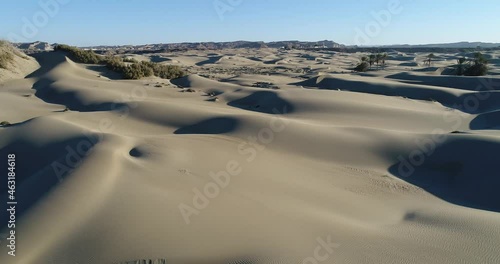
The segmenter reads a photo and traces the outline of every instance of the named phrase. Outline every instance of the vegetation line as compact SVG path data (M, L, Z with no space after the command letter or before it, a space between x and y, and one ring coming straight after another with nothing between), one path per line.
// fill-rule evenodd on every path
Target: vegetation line
M81 63L106 65L111 70L122 74L125 79L139 79L146 77L155 76L166 79L172 79L179 78L185 75L184 71L179 66L167 65L151 62L144 61L138 62L137 60L129 59L125 60L117 56L110 55L106 56L99 55L91 50L83 50L76 47L65 45L58 45L53 49L56 51L63 51L68 53L70 58L76 62Z

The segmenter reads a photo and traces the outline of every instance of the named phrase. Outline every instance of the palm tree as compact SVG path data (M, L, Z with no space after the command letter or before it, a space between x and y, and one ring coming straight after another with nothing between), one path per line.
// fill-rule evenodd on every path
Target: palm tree
M435 55L432 53L427 56L427 60L426 61L430 68L432 61L432 59L435 58Z
M464 70L464 75L471 76L482 76L487 74L488 72L488 61L484 55L480 52L478 52L474 54L474 58L471 60L471 64L468 68Z
M369 61L370 67L375 63L376 59L376 55L374 54L370 54L369 57Z
M457 61L458 65L457 66L457 75L464 75L465 69L465 63L467 60L466 58L462 57L460 58L458 58Z
M379 65L382 60L383 55L381 53L377 53L376 56L376 64Z
M474 54L474 58L473 63L476 65L483 64L487 64L488 62L484 55L480 52L478 52Z
M388 54L386 53L385 52L382 56L382 63L385 67L387 56L388 58Z

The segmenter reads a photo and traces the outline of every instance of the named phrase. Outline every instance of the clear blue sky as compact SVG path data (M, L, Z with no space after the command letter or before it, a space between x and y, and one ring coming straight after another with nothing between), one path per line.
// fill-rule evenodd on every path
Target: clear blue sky
M0 38L9 39L22 37L21 40L33 41L37 40L83 46L103 44L137 44L212 41L255 40L271 41L276 40L320 40L327 39L346 44L402 44L437 43L467 41L500 42L500 2L495 0L400 0L399 12L392 13L390 23L377 22L371 12L388 11L388 5L392 0L197 0L2 0L0 12ZM367 39L359 36L358 30L365 33L366 26L375 24L380 30ZM42 3L58 3L56 8L49 8L47 12L41 7ZM29 31L31 22L35 30Z

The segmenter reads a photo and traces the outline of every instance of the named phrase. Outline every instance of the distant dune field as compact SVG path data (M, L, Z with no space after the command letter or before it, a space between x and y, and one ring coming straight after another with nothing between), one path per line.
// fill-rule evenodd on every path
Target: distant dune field
M139 59L180 66L188 73L185 77L172 80L150 77L139 80L124 80L100 66L74 63L64 52L42 52L26 58L17 57L9 69L0 69L0 120L11 124L0 127L0 158L15 152L17 181L17 257L0 254L0 263L38 264L63 263L282 263L286 264L317 263L500 263L500 201L498 169L500 148L500 82L497 52L490 52L490 75L481 77L462 77L445 74L461 54L437 54L431 65L425 65L426 54L389 53L385 66L375 65L366 73L351 72L363 54L267 49L228 49L220 51L191 51L142 55ZM7 250L4 243L9 231L2 221L2 253ZM7 203L7 186L2 182L2 204ZM7 219L8 213L2 210L2 219Z

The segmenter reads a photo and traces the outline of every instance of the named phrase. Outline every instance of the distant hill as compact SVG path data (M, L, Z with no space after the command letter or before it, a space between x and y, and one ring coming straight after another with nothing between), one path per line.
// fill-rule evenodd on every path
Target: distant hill
M500 47L500 43L495 43L475 42L455 42L457 43L452 43L432 44L410 45L406 44L400 45L387 45L381 46L379 47L390 48L475 48L479 47L484 48L496 48Z
M276 41L272 42L254 41L211 42L195 42L175 43L157 44L135 45L106 45L83 47L83 48L99 50L120 50L141 52L156 51L181 50L216 50L225 49L248 48L254 49L267 48L275 48L318 49L344 48L353 49L365 49L374 47L379 48L398 49L448 49L475 48L479 47L484 48L500 48L500 43L470 42L445 43L439 44L427 44L415 45L403 44L376 46L369 47L347 46L330 40L316 41L305 41L292 40L288 41ZM56 44L52 44L38 41L30 43L15 43L14 46L27 53L52 50Z
M304 41L279 41L273 42L251 41L214 42L196 42L176 43L158 44L136 45L119 45L111 46L107 45L83 47L83 48L99 50L114 50L121 49L126 50L145 51L172 50L191 50L195 49L202 50L232 49L241 48L252 48L256 49L265 48L336 48L345 47L344 45L328 40L321 41L312 42ZM27 52L31 52L53 50L54 44L50 44L46 42L36 41L38 42L26 43L19 43L13 44L18 48Z
M53 50L53 44L50 44L46 42L35 41L37 42L25 43L13 43L13 47L14 46L19 49L27 52L32 51L46 51Z
M184 43L154 44L144 45L111 46L98 46L84 47L86 48L97 49L101 50L118 49L141 50L176 50L174 49L187 50L197 49L204 50L231 49L240 48L254 48L258 49L263 48L333 48L345 47L343 45L333 41L325 40L323 41L310 42L304 41L278 41L274 42L252 41L243 41L221 42L196 42L192 43L188 42Z

